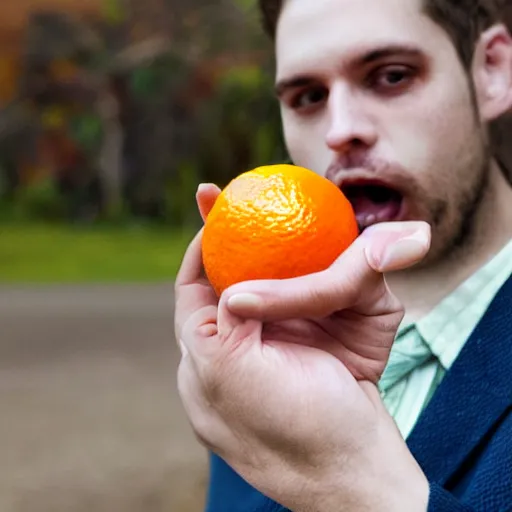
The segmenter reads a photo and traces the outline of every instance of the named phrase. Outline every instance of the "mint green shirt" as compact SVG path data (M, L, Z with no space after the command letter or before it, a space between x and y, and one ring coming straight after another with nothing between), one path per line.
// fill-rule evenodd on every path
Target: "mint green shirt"
M512 240L496 255L443 300L428 314L420 320L414 323L404 320L398 331L385 371L379 383L379 387L385 406L394 419L403 437L407 438L414 426L420 414L427 404L443 377L455 360L496 294L512 272Z

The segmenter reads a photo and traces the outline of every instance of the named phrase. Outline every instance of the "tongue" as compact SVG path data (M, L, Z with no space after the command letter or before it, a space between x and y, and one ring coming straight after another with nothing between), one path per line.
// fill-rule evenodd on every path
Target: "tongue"
M391 198L387 201L379 202L374 201L366 195L362 194L358 194L349 198L355 212L358 223L362 225L368 225L377 222L385 222L394 220L400 212L400 200L397 198Z

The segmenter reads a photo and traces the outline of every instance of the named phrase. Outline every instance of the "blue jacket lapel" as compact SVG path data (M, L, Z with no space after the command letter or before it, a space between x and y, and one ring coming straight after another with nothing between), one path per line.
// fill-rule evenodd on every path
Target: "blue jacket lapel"
M407 440L410 449L429 479L442 485L446 483L481 440L512 404L512 275L497 295L463 349L457 360L447 374Z

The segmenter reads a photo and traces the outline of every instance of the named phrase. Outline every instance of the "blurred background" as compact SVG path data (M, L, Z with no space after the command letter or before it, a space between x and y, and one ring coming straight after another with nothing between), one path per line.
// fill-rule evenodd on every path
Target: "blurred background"
M16 268L3 269L6 279L28 279L27 271L35 279L82 279L77 261L69 269L75 238L65 238L69 231L80 234L80 254L85 251L84 238L91 230L97 233L91 248L97 249L98 234L112 228L116 233L140 227L151 230L162 228L175 234L198 227L198 219L193 197L199 181L213 181L222 185L238 173L254 165L283 159L278 112L271 90L272 71L271 48L261 33L252 0L191 0L5 0L0 19L0 219L9 229L9 245L19 247ZM12 225L30 230L33 243L48 244L37 236L51 235L53 265L60 275L47 274L27 260L27 247L22 248ZM118 277L152 277L172 277L174 268L169 260L167 269L148 263L140 268L117 269ZM44 248L32 246L31 256L43 257ZM150 240L143 240L148 259L151 255ZM94 267L83 271L95 275L103 271ZM57 251L57 244L67 244L67 250ZM104 259L115 256L103 253Z
M287 160L280 132L279 112L272 93L273 71L272 48L260 30L254 0L3 0L0 15L0 406L0 511L5 512L201 512L207 475L207 456L192 434L179 401L175 381L178 357L173 336L173 280L186 246L200 224L193 196L199 182L210 181L222 186L239 173L255 166ZM504 118L493 130L502 160L509 165L512 154L508 142L510 119Z
M272 49L260 30L252 0L3 0L0 10L0 454L0 508L1 512L186 512L203 510L207 458L191 432L177 395L175 377L178 360L173 333L173 280L185 249L200 224L194 198L199 181L212 181L222 186L237 174L260 164L281 161L286 157L281 141L279 115L272 93Z

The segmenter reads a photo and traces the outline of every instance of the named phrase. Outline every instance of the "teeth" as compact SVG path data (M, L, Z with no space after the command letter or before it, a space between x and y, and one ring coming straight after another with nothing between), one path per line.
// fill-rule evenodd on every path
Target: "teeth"
M364 228L373 224L377 221L377 218L375 214L370 214L366 215L362 215L357 218L357 220L360 226Z
M387 213L383 211L377 215L376 221L379 222L383 220L387 217Z

